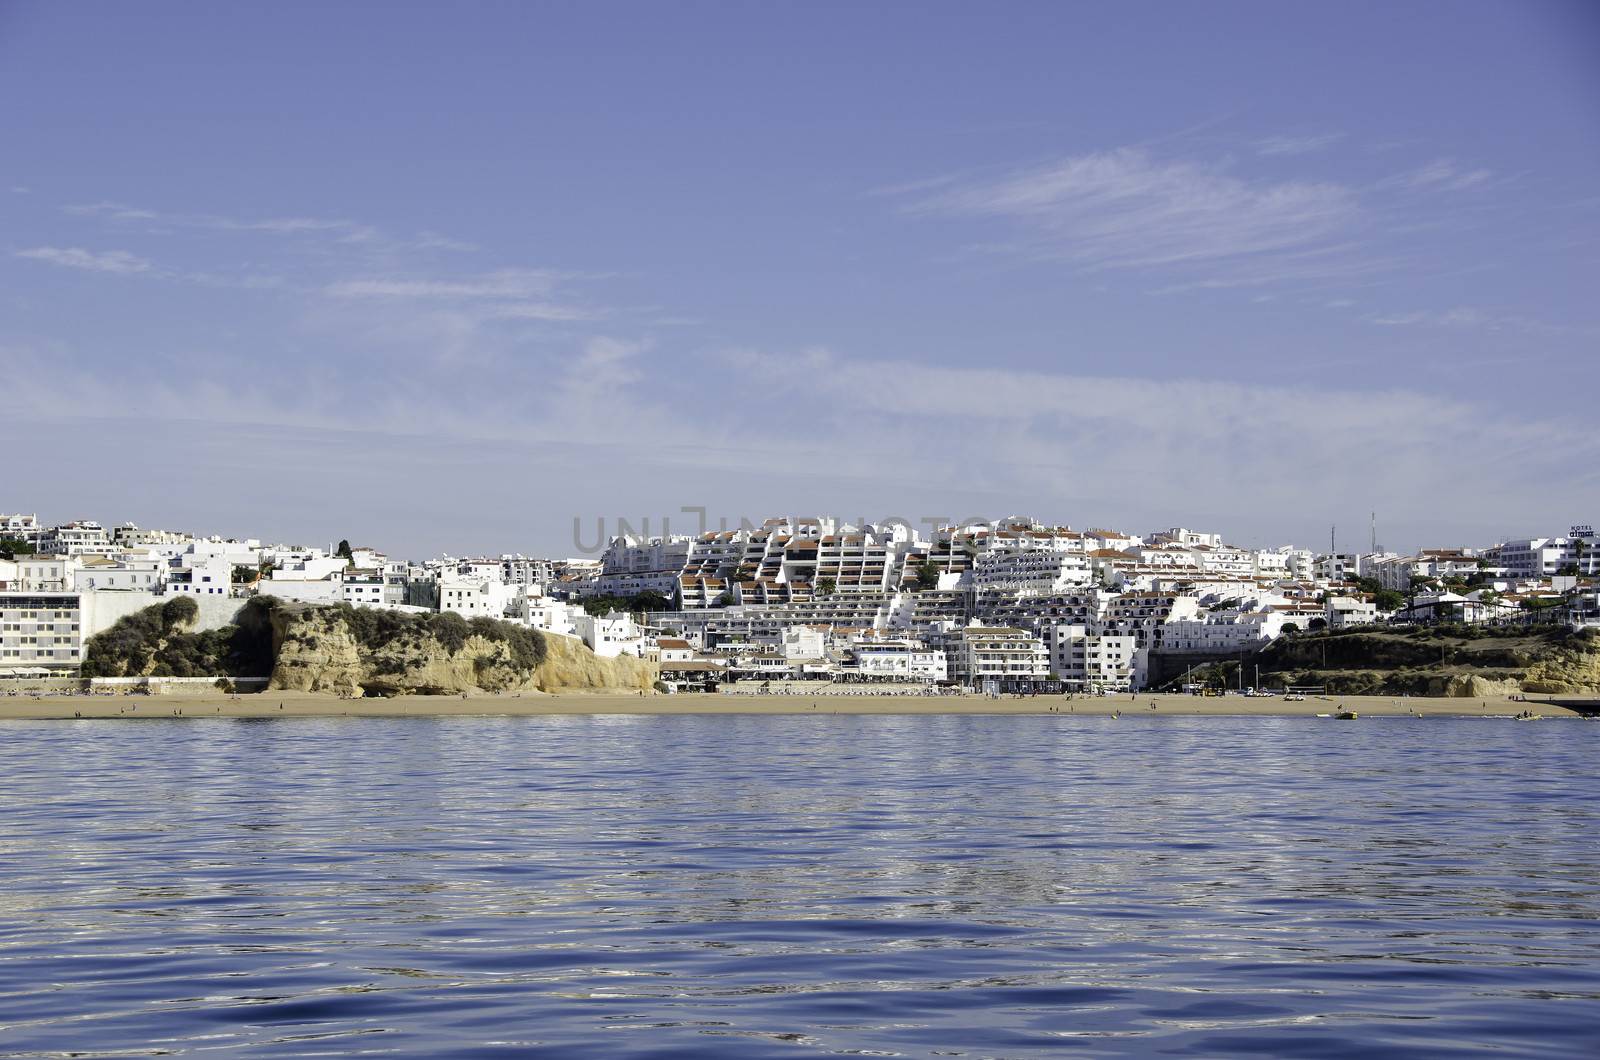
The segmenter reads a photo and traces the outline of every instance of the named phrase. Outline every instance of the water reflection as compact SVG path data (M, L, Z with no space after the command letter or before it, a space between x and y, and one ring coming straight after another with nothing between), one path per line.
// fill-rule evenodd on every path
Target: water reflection
M1028 1056L1076 1051L1339 1052L1380 1045L1443 1054L1487 1047L1581 1053L1600 1038L1600 1007L1570 1004L1600 996L1594 929L1600 901L1591 776L1596 727L1393 721L1337 728L1300 720L1019 718L610 717L8 723L1 725L0 1056L77 1050L142 1055L246 1047L288 1056L359 1050L464 1055L484 1042L531 1054L753 1056L848 1051L909 1055Z

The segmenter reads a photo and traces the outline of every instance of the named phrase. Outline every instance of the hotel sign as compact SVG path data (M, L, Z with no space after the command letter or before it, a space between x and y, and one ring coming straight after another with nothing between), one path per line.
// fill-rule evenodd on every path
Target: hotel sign
M1591 539L1595 537L1595 532L1592 526L1588 525L1576 525L1571 527L1570 532L1571 537L1576 538Z

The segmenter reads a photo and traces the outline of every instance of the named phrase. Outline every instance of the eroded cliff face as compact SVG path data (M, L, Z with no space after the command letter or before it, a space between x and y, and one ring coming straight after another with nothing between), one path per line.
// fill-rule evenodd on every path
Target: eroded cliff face
M1532 666L1522 684L1522 691L1538 693L1600 693L1600 630L1590 629L1570 639L1566 644L1552 650Z
M567 635L546 633L545 637L547 648L546 658L535 673L537 688L547 692L576 691L651 691L660 669L654 664L629 656L610 658L599 657L579 638Z
M276 660L269 688L345 695L452 694L489 692L593 690L636 692L650 689L658 674L654 665L635 658L600 659L578 638L546 634L546 658L536 669L518 665L508 644L472 634L454 651L428 634L410 630L379 645L362 647L335 609L284 607L273 615L273 638Z
M1282 677L1288 684L1323 685L1335 694L1408 695L1477 698L1524 693L1571 694L1600 694L1600 629L1574 633L1557 627L1500 637L1469 638L1384 632L1340 634L1325 638L1300 638L1277 642L1260 655L1261 673Z

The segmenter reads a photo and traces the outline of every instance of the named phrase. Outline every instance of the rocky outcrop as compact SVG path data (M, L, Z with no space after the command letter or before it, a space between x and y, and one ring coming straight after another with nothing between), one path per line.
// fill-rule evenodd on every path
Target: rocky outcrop
M1600 629L1587 629L1533 664L1522 684L1522 691L1538 693L1600 693Z
M597 656L580 638L558 634L546 634L547 656L536 672L536 685L541 691L551 692L588 690L650 691L658 676L658 669L655 665L630 656L604 658Z
M365 627L369 616L359 616L355 625L347 608L283 606L273 613L275 662L269 688L356 696L371 695L491 693L584 690L647 691L656 679L656 667L636 658L600 659L578 638L546 634L538 660L494 623L459 623L459 633L441 623L393 621L376 632ZM515 631L525 638L529 631Z
M1321 685L1334 694L1405 695L1477 698L1525 693L1600 694L1600 630L1573 631L1563 626L1526 630L1468 630L1453 633L1439 629L1344 632L1283 638L1244 662L1248 674L1258 670L1268 685Z

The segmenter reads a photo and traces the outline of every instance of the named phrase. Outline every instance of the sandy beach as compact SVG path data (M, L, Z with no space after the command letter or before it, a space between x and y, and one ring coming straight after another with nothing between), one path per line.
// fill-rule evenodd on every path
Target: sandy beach
M1348 696L1312 697L1296 703L1281 698L1214 697L1168 694L1143 694L1096 697L1047 696L990 698L979 696L728 695L722 694L635 695L592 693L404 697L349 700L321 694L267 692L247 695L13 695L0 697L0 719L38 719L264 717L641 714L648 715L695 714L1000 714L1313 717L1349 709L1365 717L1510 717L1527 709L1548 719L1581 717L1576 712L1532 696L1529 700Z

